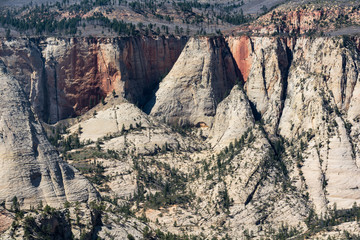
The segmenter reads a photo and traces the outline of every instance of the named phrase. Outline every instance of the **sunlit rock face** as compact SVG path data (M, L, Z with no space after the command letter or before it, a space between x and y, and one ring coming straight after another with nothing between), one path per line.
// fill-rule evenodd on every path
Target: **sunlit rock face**
M93 187L77 170L70 166L61 159L56 151L47 139L41 126L36 116L30 108L30 104L21 88L19 83L14 79L7 75L3 64L1 62L0 71L0 152L0 202L5 201L6 205L11 205L13 197L17 197L22 207L28 208L37 206L41 202L56 207L62 207L65 201L75 202L76 201L85 202L97 199L97 194Z

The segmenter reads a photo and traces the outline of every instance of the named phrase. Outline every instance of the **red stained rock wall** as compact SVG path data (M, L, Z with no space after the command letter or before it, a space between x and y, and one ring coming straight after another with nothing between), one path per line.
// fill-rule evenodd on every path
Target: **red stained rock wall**
M82 114L100 101L114 90L120 95L135 103L144 104L151 93L163 76L170 70L180 54L187 41L187 38L163 37L156 38L148 37L130 37L126 38L81 38L59 39L54 38L40 39L19 39L12 41L0 40L0 55L11 74L21 83L35 110L43 120L52 123L65 118Z
M241 73L244 81L246 82L247 79L249 75L252 62L252 58L250 55L253 51L252 47L251 40L248 36L242 36L238 37L230 37L227 39L230 50L231 51L234 58Z

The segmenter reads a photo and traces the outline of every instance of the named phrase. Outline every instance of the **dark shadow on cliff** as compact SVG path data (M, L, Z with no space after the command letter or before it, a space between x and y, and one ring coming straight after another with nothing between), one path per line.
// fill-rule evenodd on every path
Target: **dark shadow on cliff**
M156 102L156 92L158 91L160 82L167 76L168 72L167 70L166 73L161 76L158 81L149 87L144 89L143 92L144 100L145 100L143 104L139 104L139 108L143 110L146 114L150 114L150 113Z
M159 82L155 84L154 85L152 89L145 89L144 91L144 95L146 100L144 104L139 106L146 114L150 114L150 113L156 102L156 92L158 91L160 82Z

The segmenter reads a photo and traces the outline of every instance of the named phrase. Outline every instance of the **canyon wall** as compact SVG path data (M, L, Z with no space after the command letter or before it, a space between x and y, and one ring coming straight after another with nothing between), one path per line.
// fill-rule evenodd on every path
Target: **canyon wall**
M110 39L102 38L45 38L31 39L1 40L0 55L10 74L19 81L26 94L29 98L36 113L46 122L53 123L65 118L75 116L83 113L98 103L105 97L114 90L118 94L142 106L148 99L159 82L170 70L180 54L187 40L186 38L162 37L157 38L145 37L133 37L131 38L114 38Z
M355 202L360 200L358 181L350 181L360 177L358 168L360 151L358 142L359 126L359 99L358 94L360 57L356 38L336 37L311 38L305 37L296 38L256 37L239 36L226 38L228 45L219 45L220 49L209 48L212 38L198 38L190 40L170 73L161 83L157 92L151 114L159 119L164 119L172 124L180 124L187 121L200 127L209 128L208 141L214 151L222 149L240 137L247 129L254 127L254 120L260 125L274 149L278 139L287 142L282 158L290 173L290 177L295 182L299 192L308 192L317 212L322 213L335 203L343 208L349 208ZM211 86L215 86L216 92L239 87L234 85L240 75L245 80L240 82L241 90L233 90L229 98L218 98ZM228 74L219 76L215 72L225 72ZM232 56L226 53L229 46ZM221 60L228 55L229 61ZM232 69L232 64L238 66Z
M317 4L306 6L297 3L295 1L283 5L261 16L249 25L240 26L232 32L240 32L252 34L259 34L263 35L280 34L296 36L303 35L312 35L323 36L345 34L352 34L358 31L347 30L359 24L360 9L358 5L341 5L336 6L332 5L324 6L320 4Z
M354 201L359 201L360 197L356 179L360 177L358 166L359 156L358 139L359 125L357 121L360 113L358 107L359 59L359 52L356 38L319 38L313 39L304 37L295 39L267 38L251 38L253 50L250 74L244 86L249 99L255 106L266 132L271 135L278 135L288 140L292 144L286 148L289 153L286 159L298 165L292 169L299 174L298 187L308 192L317 212L324 212L335 203L342 208L350 208ZM294 152L298 152L297 158L293 156ZM239 42L243 41L240 37Z
M11 207L14 196L17 198L22 207L29 208L38 206L40 202L55 207L62 207L65 201L74 202L78 201L83 202L95 200L98 198L96 191L92 185L74 168L70 166L61 159L55 149L47 139L40 123L32 111L29 102L17 81L7 74L4 65L0 62L0 144L0 202L4 202L7 207Z
M256 183L249 181L255 188L242 190L247 194L240 198L239 202L248 204L261 188L262 174L269 176L280 173L296 187L296 192L304 196L308 195L317 213L323 213L334 203L343 208L347 208L360 199L358 180L360 175L358 170L360 153L358 137L360 132L359 85L359 69L360 61L358 45L359 40L355 38L337 37L308 38L304 37L292 38L239 36L235 37L192 37L185 45L186 39L164 38L76 39L47 39L2 41L0 54L5 63L4 71L16 81L29 99L36 114L53 122L85 111L115 89L116 93L139 105L143 105L153 118L175 125L195 125L202 130L203 144L217 153L250 131L259 143L256 147L248 144L245 156L259 155L257 171L263 170ZM267 164L275 158L280 166L276 173L266 170ZM21 150L14 159L24 157L29 150ZM171 70L162 81L159 77ZM229 190L230 197L235 192L235 184L233 191ZM276 157L268 157L269 152ZM283 143L282 149L277 145Z
M164 117L166 122L177 125L202 125L211 126L212 120L215 115L217 106L228 94L237 81L242 80L239 72L224 39L219 37L211 38L201 37L190 39L185 47L178 60L170 72L160 84L159 89L147 108L151 108L151 115Z

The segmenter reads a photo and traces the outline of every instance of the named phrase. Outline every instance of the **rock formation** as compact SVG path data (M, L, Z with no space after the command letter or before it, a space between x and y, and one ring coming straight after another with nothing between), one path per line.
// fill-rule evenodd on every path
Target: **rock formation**
M276 125L281 113L284 95L286 89L288 69L291 62L291 52L285 40L280 38L270 38L228 37L230 48L240 70L246 80L244 88L254 110L256 110L255 115L256 120L262 119L268 132L272 134L276 133Z
M191 138L182 136L174 131L166 125L147 115L133 104L125 101L113 105L106 109L99 109L96 107L90 112L84 115L84 119L80 119L79 122L73 125L69 128L70 134L78 134L81 141L95 141L108 138L109 140L104 143L104 149L114 150L120 152L129 151L133 151L139 154L153 154L159 151L165 147L169 150L192 149L200 147L193 143ZM93 110L97 111L95 116ZM78 129L81 129L80 134Z
M59 98L54 106L69 106L73 113L87 110L85 99L72 90L98 89L104 92L104 101L77 118L60 122L71 124L60 141L77 133L83 147L66 152L70 162L81 168L88 163L90 168L98 165L104 178L94 183L113 208L128 206L136 216L146 216L149 220L138 232L130 227L133 219L121 226L112 211L103 213L110 219L111 232L119 237L125 237L127 229L138 236L145 226L179 234L184 227L190 234L223 237L228 234L237 239L245 238L250 230L259 238L268 236L268 232L283 230L284 222L303 233L311 228L310 216L332 214L334 203L338 208L351 209L354 203L360 203L359 140L360 127L359 90L360 57L357 38L343 37L238 37L198 37L190 38L172 69L163 46L174 40L170 59L175 60L183 40L156 39L82 39L79 45L74 40L51 39L41 42L32 41L28 47L15 41L3 42L1 56L8 56L5 62L9 74L2 73L1 90L1 131L0 158L9 170L0 174L3 184L0 189L1 196L5 195L7 203L13 196L8 181L16 181L17 196L26 205L34 205L33 193L39 195L44 202L54 205L55 199L74 201L78 199L85 201L95 196L91 187L75 170L64 163L44 137L40 122L32 111L26 96L31 100L34 111L41 112L45 105L36 104L49 98L42 89L43 84L54 90L47 81L53 82L57 73L64 76L55 95ZM6 175L22 168L22 186L17 185L20 180ZM168 65L171 70L156 88L160 76ZM44 60L26 65L34 56L45 56ZM152 96L145 106L148 115L138 107L149 99L143 95ZM79 49L81 45L91 46L94 56L87 51ZM23 68L16 69L10 62L18 62ZM103 226L100 235L104 236L109 229ZM133 46L150 51L137 52ZM73 61L72 67L65 67L68 61ZM83 171L86 176L98 172ZM8 161L24 163L11 165ZM38 73L42 68L46 77ZM93 56L88 63L83 59ZM30 74L31 82L24 77ZM68 179L73 171L74 179ZM117 94L110 94L113 88Z
M110 39L102 38L76 38L62 39L50 37L43 39L18 39L14 41L2 40L0 48L0 57L4 62L10 74L19 81L26 94L30 99L36 113L46 122L53 123L65 118L81 114L98 103L114 90L120 95L139 105L144 104L150 97L160 80L172 67L186 42L186 38L161 37L157 38L146 37L126 38L114 38Z
M19 84L16 80L7 74L3 63L1 63L0 78L0 159L0 202L4 202L9 207L16 196L22 207L27 208L36 206L41 202L56 207L62 207L65 201L71 202L96 200L97 196L96 192L92 185L75 169L64 162L59 156L57 152L47 139L37 117L32 112L29 102Z
M250 69L252 65L252 58L251 54L253 51L253 45L252 40L250 37L244 36L240 36L242 37L229 37L226 39L228 43L231 52L237 64L239 70L240 70L243 80L246 82L250 73Z
M222 149L227 146L236 139L243 135L247 130L254 127L254 119L250 105L246 96L244 92L236 85L231 92L218 106L212 127L209 134L209 141L214 148L215 145L217 149Z
M299 34L316 35L323 35L332 34L337 35L336 31L342 28L345 29L344 34L349 26L358 24L360 20L360 12L358 6L351 3L351 1L343 1L340 5L332 4L325 4L328 6L324 6L324 2L311 2L307 5L300 1L288 1L288 2L273 10L272 10L260 17L250 25L240 26L236 31L269 35L278 33L283 34L290 34L295 35ZM357 29L354 33L358 31ZM351 31L347 33L352 33Z
M166 122L177 125L198 125L203 124L207 126L211 126L213 117L215 116L217 106L229 93L236 82L241 80L240 75L230 52L223 38L209 38L202 37L190 39L171 71L160 84L155 96L148 105L147 107L151 111L150 115L158 117L164 117Z
M322 212L335 203L342 208L349 208L356 201L360 200L360 195L357 184L359 176L358 162L359 156L358 143L356 130L351 128L350 122L354 123L352 118L359 113L352 107L357 100L355 89L359 79L357 65L358 67L359 56L355 45L349 45L341 38L320 38L313 40L304 38L298 39L294 52L294 59L289 72L288 85L284 109L281 117L279 126L281 135L297 144L302 140L302 149L303 165L301 169L304 175L305 183L318 211ZM307 133L307 140L300 137Z

